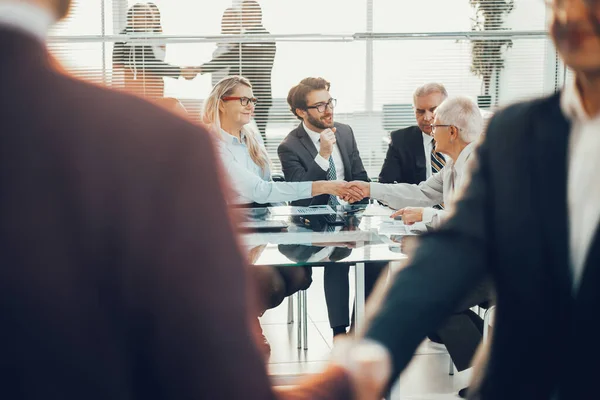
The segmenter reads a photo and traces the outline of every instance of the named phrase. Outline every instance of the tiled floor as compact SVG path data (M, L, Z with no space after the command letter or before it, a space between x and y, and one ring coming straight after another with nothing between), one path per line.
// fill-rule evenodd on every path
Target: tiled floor
M313 271L313 283L307 292L308 304L308 350L297 350L297 324L286 324L288 308L287 300L277 308L269 311L260 319L264 332L271 344L272 352L269 362L269 371L274 376L284 376L308 373L318 373L326 366L333 343L331 330L329 326L323 290L323 278L322 269L316 267ZM472 371L456 372L454 376L449 376L449 357L444 346L426 340L420 347L408 368L401 376L399 387L394 392L395 397L399 394L402 399L415 400L420 399L442 400L457 399L457 391L467 385ZM297 321L297 309L294 303L294 320ZM351 271L350 278L352 287L353 277Z

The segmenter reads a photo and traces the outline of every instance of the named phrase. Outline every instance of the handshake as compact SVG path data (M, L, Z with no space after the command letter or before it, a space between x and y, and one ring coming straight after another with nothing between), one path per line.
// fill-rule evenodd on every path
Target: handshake
M181 76L185 78L187 80L193 80L197 75L202 73L202 68L200 67L182 67L181 70Z
M319 181L313 183L313 196L324 194L334 195L350 203L354 203L362 200L367 197L370 197L370 183L362 181L354 181L350 182L342 181Z

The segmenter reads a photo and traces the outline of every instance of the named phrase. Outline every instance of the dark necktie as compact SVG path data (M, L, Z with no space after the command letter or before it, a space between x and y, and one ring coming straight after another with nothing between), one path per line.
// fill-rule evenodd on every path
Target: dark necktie
M327 179L328 181L332 181L337 180L337 175L335 166L332 155L330 155L329 160L329 167L327 173ZM329 205L335 210L338 205L340 204L336 196L332 195L331 194L329 198L328 205Z

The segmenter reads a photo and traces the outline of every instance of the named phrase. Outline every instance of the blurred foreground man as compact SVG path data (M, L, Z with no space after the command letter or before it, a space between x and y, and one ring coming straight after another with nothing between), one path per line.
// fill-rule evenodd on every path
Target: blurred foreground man
M419 343L445 320L468 291L486 274L492 275L497 292L497 309L491 346L480 365L468 397L475 399L586 399L597 397L599 346L582 346L595 330L600 306L600 177L600 23L600 0L557 0L547 2L552 11L551 34L563 60L575 71L576 80L557 95L512 106L498 113L490 123L486 138L476 152L477 162L469 185L456 205L455 213L439 231L424 237L409 265L398 274L366 331L366 337L381 344L393 358L393 379L406 367ZM530 314L522 312L525 306Z
M203 129L143 100L79 81L56 70L44 44L46 32L52 23L68 14L69 0L0 0L0 273L0 398L13 400L226 399L269 399L376 398L377 382L385 383L385 361L378 380L371 379L373 352L361 357L358 365L368 365L352 382L343 368L331 366L313 382L276 395L271 388L262 357L252 338L249 317L254 315L245 275L245 259L236 245L218 172L219 166L208 134Z

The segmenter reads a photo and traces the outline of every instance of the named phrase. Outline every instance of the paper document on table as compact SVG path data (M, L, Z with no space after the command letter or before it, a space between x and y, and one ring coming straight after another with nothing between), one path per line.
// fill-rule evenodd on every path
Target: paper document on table
M421 228L423 228L418 224L410 225L406 225L401 221L391 220L393 221L383 221L379 226L378 230L379 234L384 235L416 235L422 232Z
M330 206L326 205L319 205L321 206L301 207L294 206L288 207L269 207L269 210L272 216L292 216L315 215L327 215L336 213Z
M395 211L391 209L391 208L377 204L369 204L365 210L362 215L364 217L388 217Z

